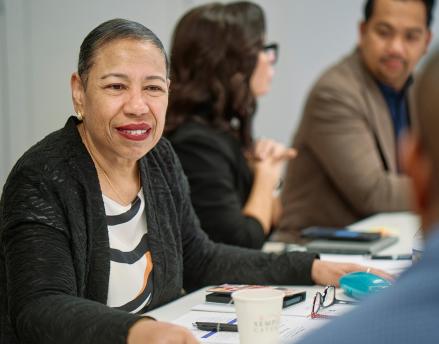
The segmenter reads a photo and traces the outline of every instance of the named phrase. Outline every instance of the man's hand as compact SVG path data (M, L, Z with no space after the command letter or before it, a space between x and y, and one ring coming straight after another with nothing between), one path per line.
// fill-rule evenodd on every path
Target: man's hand
M339 286L339 279L344 275L349 273L358 271L369 272L382 277L388 280L393 281L395 277L391 275L382 270L369 267L357 264L349 263L339 263L322 261L318 259L315 259L312 266L311 273L311 277L313 281L317 284L324 285L333 285L337 287Z
M127 340L127 344L144 344L148 343L155 344L195 344L199 343L189 330L181 326L149 319L138 320L130 329Z

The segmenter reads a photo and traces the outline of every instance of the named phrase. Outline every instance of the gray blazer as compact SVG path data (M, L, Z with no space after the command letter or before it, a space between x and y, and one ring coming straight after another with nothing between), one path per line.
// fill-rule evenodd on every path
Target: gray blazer
M288 167L285 186L282 196L284 214L280 226L281 231L294 233L301 229L312 225L333 226L345 226L362 218L378 212L403 211L409 209L409 181L407 177L398 173L396 143L392 120L387 104L376 83L362 62L360 54L358 49L322 75L311 91L304 109L303 117L292 145L300 151L297 158L292 160ZM413 119L413 108L410 113Z

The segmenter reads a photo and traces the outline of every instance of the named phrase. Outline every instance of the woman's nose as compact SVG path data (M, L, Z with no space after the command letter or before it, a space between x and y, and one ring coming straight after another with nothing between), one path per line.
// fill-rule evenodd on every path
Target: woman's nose
M144 94L143 90L133 90L130 94L128 99L125 105L125 111L129 114L137 116L140 116L145 114L149 112L149 108L146 95Z

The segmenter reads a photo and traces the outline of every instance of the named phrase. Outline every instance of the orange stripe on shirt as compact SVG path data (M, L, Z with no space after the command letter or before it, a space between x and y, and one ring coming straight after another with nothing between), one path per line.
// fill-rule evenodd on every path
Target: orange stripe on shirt
M143 292L146 288L148 279L153 267L152 258L151 259L151 254L149 251L145 253L146 263L147 261L146 267L144 273L144 278L142 287L138 294L136 296L137 298L140 294L144 293Z

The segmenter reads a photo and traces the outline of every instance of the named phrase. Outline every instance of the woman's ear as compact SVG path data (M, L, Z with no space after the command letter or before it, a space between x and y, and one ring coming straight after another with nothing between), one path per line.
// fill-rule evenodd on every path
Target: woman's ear
M71 85L72 99L75 111L78 113L83 113L85 92L82 81L78 73L76 72L72 74L70 83Z

